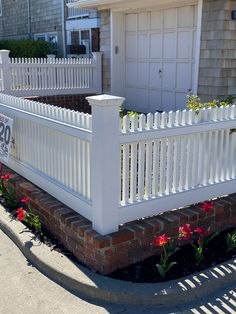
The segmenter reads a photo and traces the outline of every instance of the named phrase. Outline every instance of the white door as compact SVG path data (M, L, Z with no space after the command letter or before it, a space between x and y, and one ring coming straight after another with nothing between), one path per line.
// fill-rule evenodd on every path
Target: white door
M183 7L131 14L126 14L125 36L126 40L125 65L125 90L126 104L127 108L144 112L182 109L186 107L186 95L192 91L194 75L196 33L197 19L197 6L192 5Z

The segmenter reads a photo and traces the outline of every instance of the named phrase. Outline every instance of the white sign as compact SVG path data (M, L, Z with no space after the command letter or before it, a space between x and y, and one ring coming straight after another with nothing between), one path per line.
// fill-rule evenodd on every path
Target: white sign
M0 161L7 162L8 162L11 146L12 129L13 125L13 119L10 118L4 115L0 114Z

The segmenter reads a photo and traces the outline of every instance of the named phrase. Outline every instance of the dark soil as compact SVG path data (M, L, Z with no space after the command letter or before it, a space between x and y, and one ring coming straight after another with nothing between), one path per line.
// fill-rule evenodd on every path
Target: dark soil
M220 233L209 243L204 255L205 257L201 264L197 265L194 258L194 250L191 244L186 245L180 248L170 259L170 260L178 263L172 267L166 275L165 280L162 279L159 274L156 266L159 262L159 256L153 256L144 260L143 262L136 263L127 267L118 270L109 275L111 278L139 283L152 283L164 281L167 281L183 277L206 269L228 260L236 256L236 248L235 248L229 252L226 252L227 248L226 243L226 235L233 230L228 230Z

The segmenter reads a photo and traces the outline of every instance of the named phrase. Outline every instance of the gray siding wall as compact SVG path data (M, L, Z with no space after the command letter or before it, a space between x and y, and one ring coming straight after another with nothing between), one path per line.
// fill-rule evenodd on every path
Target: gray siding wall
M100 11L101 16L100 35L100 51L103 52L103 74L102 72L103 78L103 92L110 92L111 84L111 68L110 70L111 62L111 36L110 15L110 10L104 10Z
M3 14L0 18L0 39L21 38L29 38L31 34L33 36L37 33L57 32L58 36L58 51L59 55L62 55L62 14L62 0L30 0L31 4L31 33L29 35L28 22L28 0L2 0Z
M27 1L25 0L2 0L2 16L0 16L0 37L1 39L6 38L10 38L27 37L28 33L28 16Z
M236 10L236 0L204 0L203 6L202 29L201 46L198 94L205 100L209 100L215 98L223 98L228 95L232 94L236 94L236 21L231 19L231 14L232 10Z

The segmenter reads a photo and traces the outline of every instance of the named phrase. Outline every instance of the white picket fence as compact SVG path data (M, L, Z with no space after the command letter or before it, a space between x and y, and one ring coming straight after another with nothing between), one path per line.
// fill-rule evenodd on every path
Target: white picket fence
M101 93L102 88L101 73L101 53L97 52L93 54L93 58L70 58L66 59L62 58L9 58L9 51L2 50L0 53L0 91L15 96L43 96L69 94L82 94L93 93L97 94Z
M90 220L95 230L104 235L118 230L119 225L133 220L154 215L161 212L203 201L212 198L236 192L236 134L230 130L236 127L236 107L234 106L203 110L198 115L190 110L165 113L161 113L119 118L119 107L125 99L106 95L87 97L92 109L92 115L85 114L0 94L0 111L14 119L14 143L9 166Z

